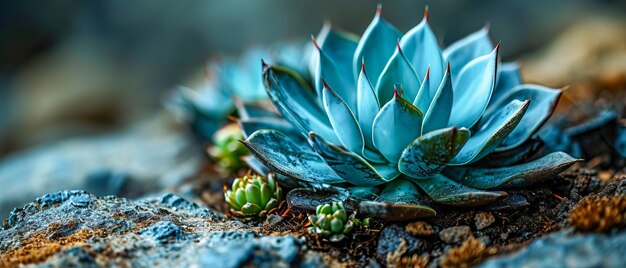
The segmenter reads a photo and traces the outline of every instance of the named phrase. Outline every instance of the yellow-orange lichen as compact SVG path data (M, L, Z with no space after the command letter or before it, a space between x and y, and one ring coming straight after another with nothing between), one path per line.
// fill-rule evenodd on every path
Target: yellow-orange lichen
M0 267L17 267L24 264L38 263L44 261L51 256L65 248L84 245L88 239L95 236L98 237L104 236L105 232L100 230L81 229L68 236L49 238L50 231L38 233L32 235L22 242L20 247L4 252L0 252ZM61 224L56 223L51 224L50 229L55 228L60 228Z
M626 211L626 195L619 195L615 196L588 196L584 198L574 207L569 216L569 223L578 230L588 232L605 232L611 229L624 226L625 224L625 219L624 215Z
M429 262L429 257L427 254L420 256L416 254L410 257L406 256L407 257L402 257L397 265L397 267L402 268L422 268L427 267L427 266Z
M471 267L479 263L486 257L490 255L495 254L496 248L487 248L483 242L473 237L471 237L468 239L459 246L455 247L451 249L444 255L439 263L441 267Z

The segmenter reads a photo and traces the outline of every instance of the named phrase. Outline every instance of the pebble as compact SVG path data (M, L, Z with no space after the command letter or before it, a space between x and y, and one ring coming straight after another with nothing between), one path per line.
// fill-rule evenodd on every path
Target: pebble
M486 228L490 226L495 222L495 218L492 213L488 212L479 212L474 216L475 224L477 230L481 230Z
M458 244L468 239L468 238L473 236L473 235L469 226L456 226L454 227L450 227L442 230L439 234L439 238L444 242L450 244Z
M434 234L434 231L432 226L426 222L422 221L418 221L416 222L410 223L406 225L405 230L412 235L417 236L429 236Z

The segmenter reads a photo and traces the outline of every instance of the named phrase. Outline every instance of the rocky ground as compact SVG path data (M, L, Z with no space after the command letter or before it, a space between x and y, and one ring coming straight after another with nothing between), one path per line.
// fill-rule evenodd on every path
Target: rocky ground
M566 102L539 135L545 142L544 150L561 150L584 160L546 183L522 190L512 191L509 201L516 206L506 209L496 206L460 210L448 207L436 207L438 214L435 218L412 222L392 223L373 220L368 228L357 228L343 242L333 243L304 234L311 205L292 200L260 222L242 222L227 216L222 190L224 183L230 183L234 174L220 174L190 135L167 115L161 115L115 134L62 141L16 154L0 162L0 216L4 219L0 233L0 267L33 266L50 267L151 266L174 267L239 267L243 266L264 267L380 266L401 267L543 267L548 266L589 267L623 267L626 262L626 125L625 119L626 71L615 59L626 55L622 46L610 49L615 40L599 40L594 53L613 56L591 57L584 53L579 57L569 57L574 63L553 63L574 66L555 73L541 72L542 65L534 61L539 59L546 60L542 53L553 54L574 43L586 29L566 32L543 52L525 58L526 74L540 82L573 83L571 91L565 95ZM585 60L592 60L595 68L583 68ZM580 77L582 81L569 81L567 77ZM604 30L614 29L586 23ZM612 70L612 75L604 75L607 69Z

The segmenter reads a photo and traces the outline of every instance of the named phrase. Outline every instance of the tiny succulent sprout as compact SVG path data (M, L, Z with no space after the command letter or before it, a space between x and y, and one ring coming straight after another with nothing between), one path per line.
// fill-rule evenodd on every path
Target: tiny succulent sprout
M241 144L240 140L243 140L243 136L239 127L237 124L229 124L217 131L213 136L213 145L208 148L208 153L216 160L219 171L227 173L233 172L243 168L245 165L242 159L248 152L245 147Z
M310 215L308 218L312 226L308 228L308 232L311 234L327 238L332 242L337 242L342 240L345 238L345 234L350 233L355 226L362 226L367 227L369 224L369 219L359 220L355 218L356 213L348 215L344 207L342 202L333 202L330 204L323 204L318 206L315 215Z
M282 199L282 190L272 174L270 174L266 177L248 173L247 175L235 179L230 190L224 185L224 191L225 199L233 215L238 217L256 219L264 217L272 210L278 207Z
M311 186L327 185L353 192L354 187L369 194L354 196L362 213L390 221L402 221L435 216L436 211L429 206L428 198L439 204L464 207L485 205L498 202L503 206L512 206L526 202L508 196L507 189L525 187L551 179L578 161L564 152L556 152L540 155L534 144L541 143L532 138L552 113L562 91L538 85L523 84L516 63L501 63L499 59L499 45L492 42L486 27L441 49L426 17L404 35L385 19L379 6L375 16L361 37L332 28L328 23L313 40L309 77L305 77L287 67L262 63L265 88L269 98L280 113L280 118L241 118L240 122L246 137L244 145L258 161L272 171Z

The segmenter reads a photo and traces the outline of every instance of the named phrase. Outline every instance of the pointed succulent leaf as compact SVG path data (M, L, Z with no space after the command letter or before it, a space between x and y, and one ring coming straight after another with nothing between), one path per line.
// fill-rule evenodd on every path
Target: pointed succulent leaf
M432 100L433 96L430 95L430 69L428 69L425 75L417 95L414 100L413 103L414 106L424 113L427 113L429 107L430 107Z
M421 218L428 218L436 215L435 210L420 203L421 195L419 190L414 183L405 179L399 178L386 185L384 190L376 200L368 201L362 201L359 205L359 211L369 216L383 219L389 221L403 221Z
M361 153L364 148L364 141L361 129L356 119L351 110L341 97L324 82L323 102L326 112L335 132L342 145L351 151Z
M518 64L514 62L500 64L498 72L498 78L496 86L492 95L491 104L497 101L511 89L518 86L522 84L522 80Z
M332 60L333 66L340 75L344 76L352 81L353 73L353 58L358 42L358 36L355 36L349 33L332 29L330 23L327 23L322 30L316 39L314 39L319 49L324 52L326 58ZM320 63L321 59L318 50L312 54L311 64L315 66L314 77L315 86L317 90L318 96L322 96L321 94L323 89L322 78L329 80L326 75L322 75L319 71Z
M324 160L329 167L340 177L346 181L358 186L371 186L383 184L398 176L399 172L394 167L380 165L375 167L371 165L365 160L358 155L336 145L329 143L318 135L312 132L309 136L309 142L318 153Z
M253 133L261 129L271 129L279 131L285 134L290 137L294 138L298 138L303 137L298 130L296 130L293 126L283 119L276 118L260 117L255 118L243 119L237 121L245 138L249 137Z
M496 168L469 168L455 167L451 170L446 172L446 174L455 174L450 177L464 185L480 189L488 189L497 188L499 189L517 187L523 187L542 182L551 179L580 160L574 158L563 152L555 152L535 160L522 164L508 167Z
M477 58L468 63L459 73L453 80L454 97L451 118L450 116L449 126L465 127L469 129L480 119L488 105L496 80L497 63L498 53L498 46L490 53Z
M540 128L550 116L554 109L562 92L561 90L553 89L542 86L525 84L511 89L495 103L488 108L484 117L489 118L503 106L514 100L531 100L528 109L517 127L511 132L500 146L495 151L505 151L516 147L520 145L524 142Z
M276 110L265 102L245 102L236 96L232 96L238 115L241 120L245 120L255 118L268 118L281 119L280 113L279 115Z
M441 83L431 102L430 106L425 114L421 133L426 133L435 130L444 128L448 126L448 121L449 121L453 104L453 92L449 64Z
M366 71L372 81L372 84L377 84L377 80L389 58L394 54L395 44L392 42L399 39L401 34L395 27L383 19L381 15L382 9L382 5L379 4L375 17L365 31L359 42L354 55L353 62L353 78L358 76L363 60L366 64Z
M477 57L482 56L491 52L493 45L489 37L489 31L488 27L484 27L479 30L453 43L443 51L444 59L450 63L451 73L458 74L464 66Z
M494 150L498 146L502 143L507 136L512 132L521 120L529 104L529 100L523 101L514 100L507 105L503 107L496 113L470 137L468 141L458 154L448 165L463 165L475 162Z
M365 64L363 64L358 78L357 87L357 115L359 124L361 127L366 145L373 148L372 135L372 125L375 117L380 109L380 104L368 77L367 76L365 70Z
M386 104L382 107L379 113L376 117L373 124L373 143L378 150L390 163L397 163L400 156L408 144L420 135L422 122L422 112L403 98L395 91L394 97Z
M428 133L418 138L406 147L398 163L398 167L401 173L414 178L419 178L432 176L440 172L444 169L451 159L453 159L467 141L470 135L469 130L463 128L458 130L454 127L444 129L436 130Z
M380 76L376 85L376 91L380 103L386 103L393 97L394 87L403 88L407 98L413 100L417 94L421 84L415 71L411 65L398 44L396 50L385 66Z
M507 196L507 192L495 191L487 191L471 188L458 183L440 174L437 174L428 178L414 180L422 189L429 196L438 203L456 206L478 206L488 204Z
M419 74L425 74L429 68L430 70L430 77L437 83L430 83L430 97L432 98L437 90L438 82L443 77L444 69L445 68L441 50L435 36L428 23L427 10L426 10L424 18L419 24L407 32L402 38L400 44L402 50L415 70Z
M264 65L264 79L267 91L272 101L277 108L290 122L299 127L301 131L305 134L311 131L315 131L323 135L328 139L334 142L339 142L330 125L330 123L323 109L318 105L303 79L296 73L282 67Z
M318 154L311 150L309 146L296 144L289 138L280 132L272 130L259 130L248 137L243 143L253 156L275 172L290 177L310 182L321 183L335 183L344 181L328 167Z
M528 140L520 145L512 149L504 151L495 151L475 163L476 166L485 167L498 167L509 166L525 162L537 155L544 147L544 143L541 139L537 138L533 138Z
M355 81L351 75L352 69L350 65L350 72L344 74L336 62L319 47L315 40L313 40L314 43L319 55L320 60L316 74L315 79L316 86L321 87L317 89L317 93L322 93L323 89L325 88L327 83L331 85L335 89L337 93L346 103L350 108L356 110L356 103L357 99L354 93L356 86Z

